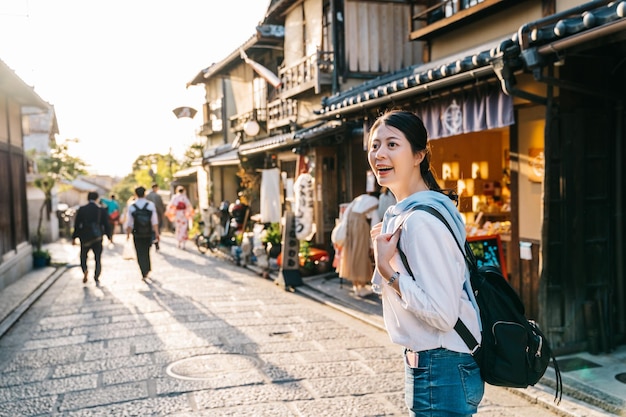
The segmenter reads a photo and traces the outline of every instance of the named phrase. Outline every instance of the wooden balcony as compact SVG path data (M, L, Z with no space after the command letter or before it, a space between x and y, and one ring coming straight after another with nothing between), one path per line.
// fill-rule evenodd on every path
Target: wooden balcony
M296 122L298 110L297 104L297 100L291 99L282 100L281 98L268 103L268 117L267 126L269 130L286 126Z
M229 117L231 131L236 132L243 131L243 127L246 122L254 120L263 126L267 120L267 115L268 111L265 109L254 109L253 111L240 114Z
M321 85L330 85L332 82L332 75L334 67L334 54L331 52L318 51L315 53L302 59L293 66L280 68L278 74L282 84L278 89L278 96L282 99L286 99L292 97L310 89L314 89L315 93L319 94Z
M196 135L199 136L209 136L213 134L214 133L213 126L212 122L210 121L201 125L196 131Z
M418 0L413 7L411 19L411 27L410 40L428 40L435 37L468 24L487 17L520 0Z

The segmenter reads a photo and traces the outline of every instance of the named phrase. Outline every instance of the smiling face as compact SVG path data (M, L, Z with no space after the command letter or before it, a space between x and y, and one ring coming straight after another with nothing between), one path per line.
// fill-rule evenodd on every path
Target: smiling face
M397 128L381 123L371 132L368 147L368 161L380 185L388 187L394 194L399 201L416 192L427 189L420 172L420 164L426 154L424 150L414 153L411 145L402 131Z

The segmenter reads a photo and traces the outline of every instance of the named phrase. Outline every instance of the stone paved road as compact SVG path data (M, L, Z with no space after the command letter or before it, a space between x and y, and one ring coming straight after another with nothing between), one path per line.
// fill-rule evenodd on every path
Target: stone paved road
M92 281L83 286L79 267L69 268L0 341L0 416L278 416L405 416L401 351L389 342L384 332L297 293L289 292L247 270L189 249L180 251L171 240L165 239L160 253L153 255L153 278L142 282L136 261L122 259L122 244L105 250L100 287ZM489 387L478 416L552 416L556 414L507 390Z

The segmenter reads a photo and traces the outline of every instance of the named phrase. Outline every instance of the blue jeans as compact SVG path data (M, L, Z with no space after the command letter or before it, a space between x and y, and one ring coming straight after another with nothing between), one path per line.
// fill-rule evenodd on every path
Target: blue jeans
M408 355L413 355L410 351L405 352L405 400L411 417L452 417L471 416L477 412L477 408L484 394L484 384L477 364L470 354L454 352L442 348L419 352L417 368L410 367Z

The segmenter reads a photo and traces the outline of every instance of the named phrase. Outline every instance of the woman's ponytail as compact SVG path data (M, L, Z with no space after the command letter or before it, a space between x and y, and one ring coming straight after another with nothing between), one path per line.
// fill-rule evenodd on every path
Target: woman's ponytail
M458 196L457 192L453 189L449 189L445 190L441 188L435 177L431 168L430 159L431 153L430 144L428 144L425 149L425 156L420 164L420 172L425 183L430 190L440 192L445 195L458 204Z

